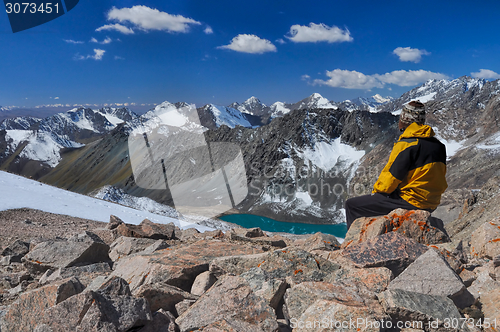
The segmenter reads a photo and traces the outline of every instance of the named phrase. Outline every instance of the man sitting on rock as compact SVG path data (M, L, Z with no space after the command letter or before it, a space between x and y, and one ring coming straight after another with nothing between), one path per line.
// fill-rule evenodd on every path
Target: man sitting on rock
M387 164L384 168L375 184L371 195L366 195L348 199L345 204L347 228L349 228L356 218L385 215L395 209L400 208L411 210L426 210L430 212L434 211L439 204L441 196L447 187L445 176L446 172L446 150L444 145L434 137L435 133L430 126L424 125L425 119L425 105L418 101L413 101L403 106L399 121L399 129L402 133L399 139L395 144L391 153Z

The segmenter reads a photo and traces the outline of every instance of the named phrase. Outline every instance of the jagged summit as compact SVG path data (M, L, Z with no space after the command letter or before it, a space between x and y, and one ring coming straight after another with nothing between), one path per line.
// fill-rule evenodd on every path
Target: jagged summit
M292 110L301 109L335 109L339 108L335 105L335 103L330 101L322 96L318 93L313 93L313 94L306 98L292 105L291 105L290 109Z

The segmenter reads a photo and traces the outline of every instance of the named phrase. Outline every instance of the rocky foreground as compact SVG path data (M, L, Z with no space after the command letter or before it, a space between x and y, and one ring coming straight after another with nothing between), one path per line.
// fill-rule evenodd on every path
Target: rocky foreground
M227 232L216 231L201 233L194 229L181 230L172 225L161 225L145 220L139 225L128 225L112 215L106 227L81 230L67 238L59 236L50 238L17 239L1 250L0 271L0 332L135 331L145 332L180 331L419 331L500 331L500 217L481 224L467 241L450 239L441 221L424 211L409 211L398 209L386 216L357 219L341 245L334 236L319 233L307 236L269 235L258 229L237 228Z

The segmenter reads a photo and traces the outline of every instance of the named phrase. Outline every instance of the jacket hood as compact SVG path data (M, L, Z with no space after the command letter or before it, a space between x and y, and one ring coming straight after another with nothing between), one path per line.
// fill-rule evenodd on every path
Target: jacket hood
M420 125L414 122L414 123L410 124L403 133L400 137L401 138L429 138L435 136L435 133L431 127L427 125Z

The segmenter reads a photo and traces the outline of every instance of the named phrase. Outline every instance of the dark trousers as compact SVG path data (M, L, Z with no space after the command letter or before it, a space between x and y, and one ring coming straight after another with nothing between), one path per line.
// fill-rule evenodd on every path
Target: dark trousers
M348 199L345 203L346 218L347 228L349 229L352 224L357 218L364 217L369 217L385 215L398 208L402 208L408 210L419 210L419 209L398 196L378 193L369 195L365 195ZM432 210L428 211L432 213Z

